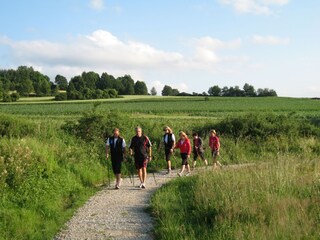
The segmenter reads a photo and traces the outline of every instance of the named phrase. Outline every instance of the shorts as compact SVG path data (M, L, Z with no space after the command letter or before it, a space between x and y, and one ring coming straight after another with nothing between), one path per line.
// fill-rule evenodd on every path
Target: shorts
M112 169L114 174L121 174L121 168L122 162L118 160L111 160L112 164Z
M170 161L170 159L172 155L171 149L165 149L165 155L166 161Z
M182 165L188 165L189 164L188 161L188 154L186 153L181 153L182 163Z
M199 157L203 160L205 160L204 152L195 151L193 152L194 156L194 161L196 161L199 156L201 156Z
M135 166L137 170L141 169L142 168L147 168L148 159L144 159L138 158L139 159L135 159Z

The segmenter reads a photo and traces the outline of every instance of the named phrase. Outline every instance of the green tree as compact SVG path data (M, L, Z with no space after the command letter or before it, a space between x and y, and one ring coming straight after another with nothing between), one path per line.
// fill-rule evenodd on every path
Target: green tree
M89 73L83 72L82 74L82 78L84 82L86 87L92 90L95 90L96 89L96 85L100 78L99 74L92 71L88 72Z
M137 81L134 86L134 89L135 95L148 95L148 90L146 85L145 82L141 81Z
M135 91L134 93L134 80L132 79L130 75L126 75L124 76L119 78L121 81L122 85L122 89L120 89L120 94L123 95L134 95Z
M68 85L68 81L67 81L66 77L65 77L61 75L56 75L55 80L55 84L58 86L59 90L67 90Z
M107 73L102 73L101 77L99 79L96 84L97 88L102 90L114 88L116 87L116 78L115 80L114 76L110 75Z
M171 89L173 88L167 85L165 85L162 91L162 96L172 96L173 89Z
M152 96L156 96L157 94L156 88L154 87L152 87L150 92Z
M180 94L178 93L180 93L178 89L172 89L172 96L176 96Z
M247 83L245 83L244 87L243 85L244 96L251 97L255 97L257 95L255 89L252 85L250 85Z
M85 87L85 82L84 82L82 77L80 76L76 76L72 78L71 79L69 85L69 87L71 83L74 86L71 86L75 89L74 90L80 91L78 92L82 92Z
M217 85L210 87L208 91L208 94L211 96L221 96L221 88Z

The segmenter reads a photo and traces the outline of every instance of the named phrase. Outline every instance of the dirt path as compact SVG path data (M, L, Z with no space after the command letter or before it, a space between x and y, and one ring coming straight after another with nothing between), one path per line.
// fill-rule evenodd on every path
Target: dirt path
M152 174L148 174L146 189L141 189L137 186L141 184L136 175L134 179L135 186L131 183L130 178L124 178L121 189L115 190L112 182L111 188L107 187L94 196L90 198L86 204L78 210L70 221L66 224L65 229L61 231L55 239L57 240L68 239L72 240L79 239L124 239L128 240L139 239L152 239L153 220L146 210L149 205L150 197L155 190L168 181L178 176L175 170L170 175L166 175L164 170L163 172L155 173L156 182Z

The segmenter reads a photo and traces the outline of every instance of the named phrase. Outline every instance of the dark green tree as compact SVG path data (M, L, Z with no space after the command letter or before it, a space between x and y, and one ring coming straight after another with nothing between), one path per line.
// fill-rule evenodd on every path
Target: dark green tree
M221 88L217 85L210 87L208 91L208 94L211 96L221 96Z
M89 73L83 72L82 74L82 78L84 82L86 87L92 90L95 90L96 88L97 82L98 82L100 78L99 74L92 71L88 72Z
M116 78L115 80L114 76L110 75L107 73L102 73L101 77L99 79L96 84L98 90L99 89L103 90L108 89L115 88L116 86Z
M121 90L120 88L120 94L123 95L134 95L135 91L134 93L134 81L131 77L130 75L126 75L124 76L119 78L121 81L123 87L122 88Z
M68 85L68 81L67 81L66 77L65 77L61 75L56 75L55 79L55 83L58 87L59 90L67 90Z
M247 83L245 83L244 87L243 85L244 96L251 97L255 97L257 95L255 89L252 85L250 85Z
M141 81L137 81L134 86L134 89L135 95L148 95L148 90L146 85L145 82Z
M171 87L167 85L165 85L162 91L162 96L172 96L173 92L173 91L172 87Z

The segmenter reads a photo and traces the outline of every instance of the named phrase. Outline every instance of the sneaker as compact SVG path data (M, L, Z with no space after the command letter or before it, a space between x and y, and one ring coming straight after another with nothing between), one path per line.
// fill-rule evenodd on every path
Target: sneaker
M120 189L119 185L117 185L116 184L115 189Z
M168 170L166 174L171 174L171 170Z
M192 173L189 172L185 175L188 176Z
M178 172L180 173L177 173L180 178L182 175L182 173Z
M143 183L141 183L139 187L140 189L143 188Z
M121 177L118 185L120 187L122 183L123 179Z
M142 185L142 189L145 189L146 187L144 183Z

